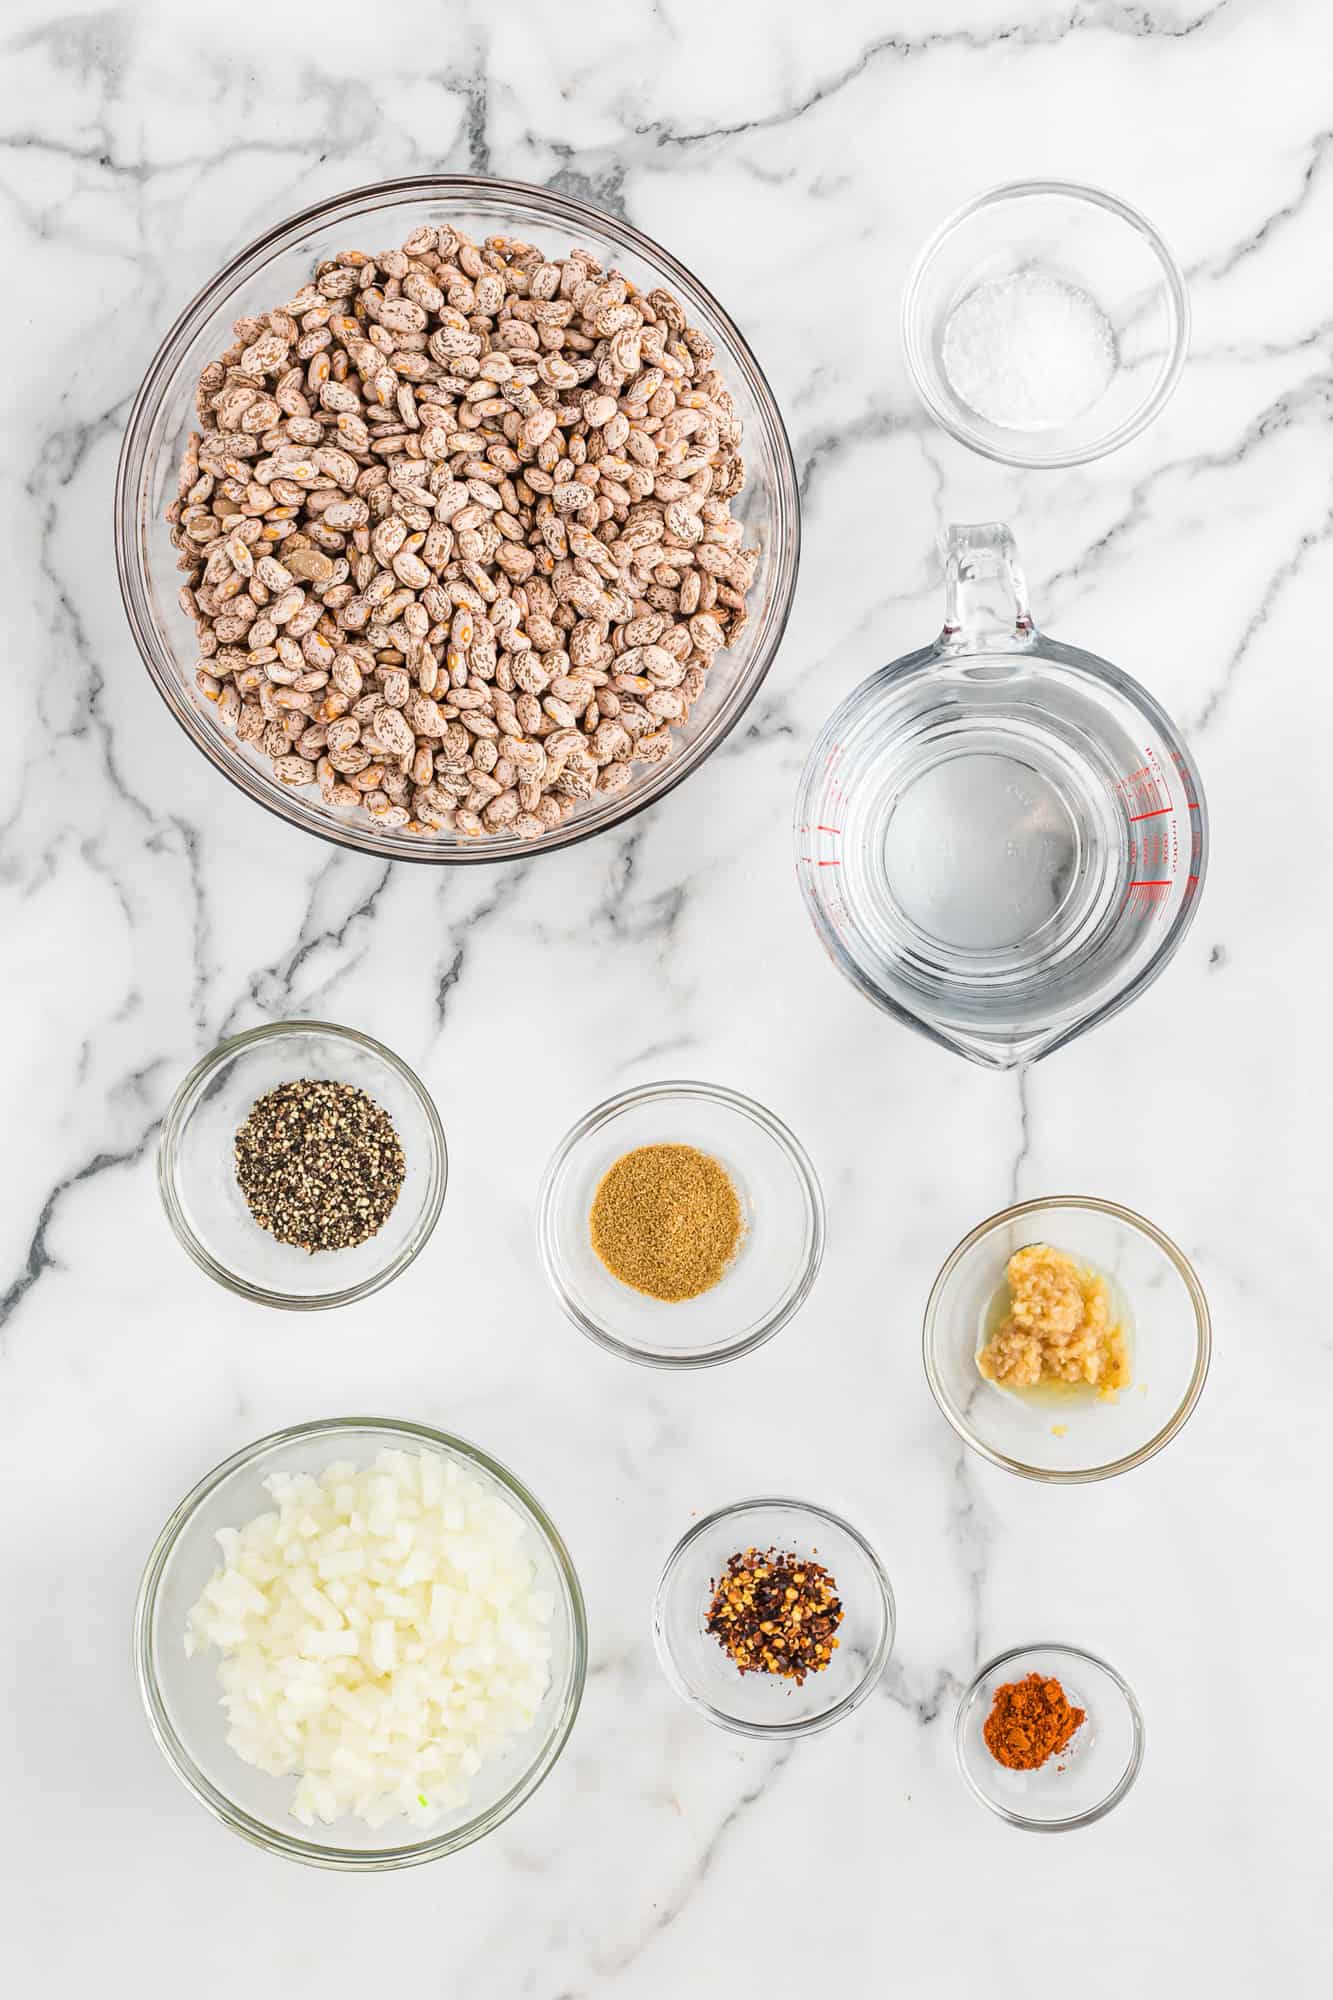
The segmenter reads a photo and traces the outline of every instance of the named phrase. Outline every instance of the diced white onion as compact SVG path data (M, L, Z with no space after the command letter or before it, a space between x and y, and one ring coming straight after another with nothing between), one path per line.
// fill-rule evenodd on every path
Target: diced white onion
M465 1803L470 1780L535 1720L550 1681L552 1598L536 1586L521 1515L440 1453L384 1451L369 1468L338 1461L318 1476L275 1474L265 1482L277 1508L216 1536L224 1558L187 1617L186 1654L211 1646L221 1651L218 1674L230 1745L245 1762L275 1776L297 1776L290 1812L305 1826L353 1813L374 1828L405 1812L422 1830Z

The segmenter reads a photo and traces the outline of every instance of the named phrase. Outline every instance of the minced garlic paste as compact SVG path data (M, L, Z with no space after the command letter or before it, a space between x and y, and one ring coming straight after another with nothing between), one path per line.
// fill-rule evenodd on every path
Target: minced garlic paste
M1076 1263L1069 1255L1044 1244L1033 1244L1016 1251L1007 1264L1008 1311L977 1354L979 1372L1000 1386L1020 1390L1044 1385L1089 1386L1108 1401L1131 1382L1128 1342L1122 1324L1112 1322L1106 1280Z

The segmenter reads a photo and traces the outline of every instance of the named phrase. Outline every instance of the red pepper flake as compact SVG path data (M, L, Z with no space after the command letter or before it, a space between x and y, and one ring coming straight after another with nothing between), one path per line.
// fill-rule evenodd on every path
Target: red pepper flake
M742 1673L763 1672L794 1680L800 1686L809 1673L822 1671L830 1664L843 1611L833 1578L821 1564L775 1549L762 1553L752 1547L731 1557L714 1590L705 1625Z

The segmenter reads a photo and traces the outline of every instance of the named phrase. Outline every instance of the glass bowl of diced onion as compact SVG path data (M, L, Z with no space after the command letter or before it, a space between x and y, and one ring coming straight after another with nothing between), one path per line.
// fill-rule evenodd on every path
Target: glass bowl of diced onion
M264 1850L318 1866L358 1873L403 1868L457 1851L501 1825L533 1792L559 1759L579 1710L587 1664L586 1618L577 1574L554 1524L513 1474L471 1443L408 1421L344 1418L308 1423L259 1439L214 1468L178 1505L159 1536L145 1569L136 1606L134 1644L140 1690L153 1734L176 1775L216 1818ZM457 1731L448 1766L403 1788L409 1765L395 1745L422 1725L411 1709L424 1677L439 1701L439 1666L430 1621L459 1637L460 1603L480 1594L482 1613L450 1653L451 1705L429 1711L432 1732ZM291 1587L284 1601L308 1603L312 1618L283 1669L292 1684L275 1688L271 1655L261 1661L245 1614L280 1562ZM515 1722L516 1649L530 1643L513 1606L515 1588L541 1617L540 1673ZM373 1507L335 1524L340 1478L373 1495ZM331 1691L327 1654L356 1641L361 1660L354 1677L342 1671ZM282 1775L284 1733L293 1745L318 1743L318 1773L309 1773L295 1748ZM301 1538L299 1547L274 1546L273 1533ZM323 1703L313 1734L309 1707ZM251 1523L254 1546L237 1539ZM270 1769L248 1761L259 1750Z

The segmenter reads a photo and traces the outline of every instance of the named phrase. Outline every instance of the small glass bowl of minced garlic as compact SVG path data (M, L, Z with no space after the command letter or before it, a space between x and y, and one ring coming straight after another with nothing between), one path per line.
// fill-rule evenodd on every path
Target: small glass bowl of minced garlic
M926 1309L923 1348L927 1377L942 1413L968 1446L1004 1469L1054 1484L1103 1479L1143 1463L1178 1434L1202 1392L1211 1354L1210 1315L1199 1279L1182 1251L1155 1224L1110 1200L1066 1195L1022 1202L980 1223L950 1254L936 1280Z
M564 1311L591 1339L627 1359L665 1368L715 1365L758 1347L790 1319L811 1290L822 1256L825 1231L823 1199L816 1174L800 1142L772 1112L738 1093L706 1082L668 1081L631 1089L595 1107L565 1135L547 1167L538 1199L537 1232L542 1264Z

